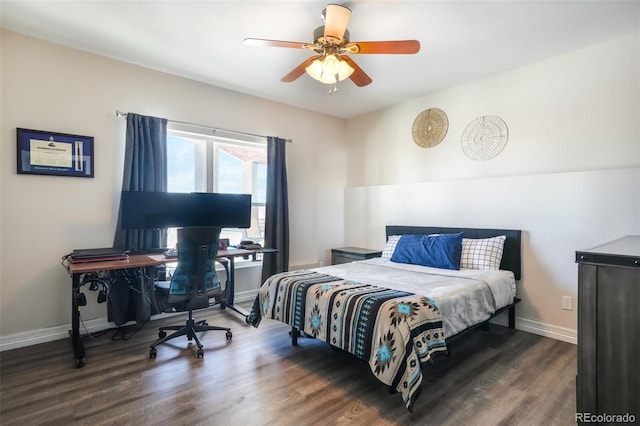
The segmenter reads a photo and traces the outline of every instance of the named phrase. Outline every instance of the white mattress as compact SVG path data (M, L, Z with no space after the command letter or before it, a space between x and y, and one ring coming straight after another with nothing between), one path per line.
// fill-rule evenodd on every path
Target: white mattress
M470 269L450 270L398 263L378 258L317 268L313 270L330 275L359 282L393 289L406 291L426 296L435 301L440 308L445 336L450 337L469 327L485 321L497 310L513 302L516 290L514 274L510 271L496 270L474 270Z

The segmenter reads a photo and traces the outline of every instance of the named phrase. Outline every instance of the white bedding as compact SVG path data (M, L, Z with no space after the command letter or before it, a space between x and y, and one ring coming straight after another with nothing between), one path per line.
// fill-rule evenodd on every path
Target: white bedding
M393 262L379 258L317 268L313 270L326 274L363 283L420 294L431 298L439 305L445 336L450 337L469 327L485 321L497 310L513 302L516 290L514 274L510 271L465 269L457 270L448 270Z

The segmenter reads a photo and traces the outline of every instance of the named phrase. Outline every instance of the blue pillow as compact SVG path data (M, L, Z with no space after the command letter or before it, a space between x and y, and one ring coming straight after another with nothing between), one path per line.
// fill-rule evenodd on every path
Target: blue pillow
M444 269L459 270L462 251L462 243L463 233L458 233L454 234L424 235L403 235L399 240L390 260L399 263L414 264Z

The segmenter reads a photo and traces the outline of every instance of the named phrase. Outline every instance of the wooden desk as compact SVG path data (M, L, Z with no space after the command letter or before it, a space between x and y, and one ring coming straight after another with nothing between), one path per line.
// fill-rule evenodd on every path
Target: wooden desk
M72 262L68 262L68 269L71 274L78 274L101 271L132 268L161 265L168 260L163 255L150 255L140 254L138 255L132 255L124 260L117 260L105 261L76 263ZM163 260L159 260L158 256Z
M79 368L84 366L84 358L86 354L80 333L80 315L78 299L82 285L80 278L82 274L86 273L113 270L121 270L135 268L146 268L159 266L167 263L176 262L178 258L167 258L162 254L138 254L129 256L126 260L118 260L80 263L66 262L65 266L72 278L72 325L71 336L76 367ZM240 256L253 256L259 252L269 253L278 251L272 249L248 250L231 248L226 250L218 250L216 259L228 259L228 268L226 262L221 262L225 267L227 274L227 279L225 287L225 301L220 303L222 309L228 307L244 316L247 321L247 313L234 305L235 279L235 269L234 258Z

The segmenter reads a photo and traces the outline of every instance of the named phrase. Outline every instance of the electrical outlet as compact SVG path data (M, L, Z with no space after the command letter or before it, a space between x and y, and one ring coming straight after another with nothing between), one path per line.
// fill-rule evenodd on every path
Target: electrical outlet
M565 310L573 310L573 298L570 296L563 296L562 299L562 308Z

